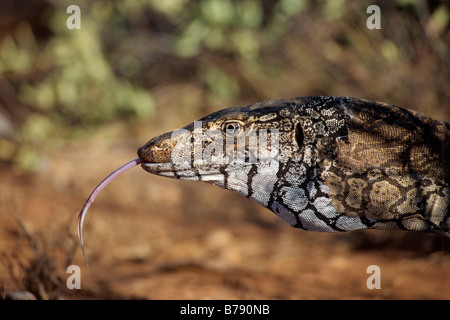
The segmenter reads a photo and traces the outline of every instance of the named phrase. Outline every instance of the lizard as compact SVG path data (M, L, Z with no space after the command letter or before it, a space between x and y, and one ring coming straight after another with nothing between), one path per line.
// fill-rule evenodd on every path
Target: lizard
M137 163L149 173L177 179L204 181L239 193L269 209L291 226L312 231L335 232L365 229L396 229L436 233L450 238L450 124L424 115L418 112L379 102L347 97L316 96L264 101L241 107L231 107L213 113L180 129L157 136L138 149Z

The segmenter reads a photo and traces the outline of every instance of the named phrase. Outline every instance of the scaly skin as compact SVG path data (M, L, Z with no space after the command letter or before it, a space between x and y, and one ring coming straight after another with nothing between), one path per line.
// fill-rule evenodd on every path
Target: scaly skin
M185 180L201 180L240 193L271 210L291 226L313 231L335 232L369 228L382 229L399 229L437 233L450 237L450 124L427 117L416 112L381 103L345 97L305 97L262 102L245 107L228 108L211 114L179 130L155 137L137 151L142 162L141 166L150 173ZM237 143L244 138L248 137L246 145Z

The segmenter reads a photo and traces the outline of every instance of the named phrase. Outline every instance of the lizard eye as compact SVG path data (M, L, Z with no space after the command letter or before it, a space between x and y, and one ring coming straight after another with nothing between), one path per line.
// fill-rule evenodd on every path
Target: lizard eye
M240 123L236 121L231 121L233 122L227 122L223 124L223 131L229 136L236 136L242 131L242 127L243 127Z

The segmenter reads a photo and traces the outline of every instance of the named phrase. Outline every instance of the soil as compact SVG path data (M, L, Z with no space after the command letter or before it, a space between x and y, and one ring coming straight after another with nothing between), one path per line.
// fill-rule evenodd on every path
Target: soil
M290 227L268 210L237 194L202 182L180 181L151 175L137 167L120 176L103 191L91 207L85 222L85 246L89 264L87 269L76 235L77 214L91 191L107 174L135 157L137 148L151 137L146 133L136 133L122 140L109 141L107 132L85 141L72 142L42 162L39 173L26 173L10 165L0 166L2 181L0 193L0 240L2 255L0 266L0 283L3 293L16 290L32 290L40 298L89 299L450 299L450 241L437 235L397 231L369 231L332 234L309 232ZM81 290L66 288L67 267L74 264L80 267ZM367 282L373 274L368 266L379 266L380 288L369 289ZM33 279L41 285L32 287ZM37 264L41 269L35 273Z

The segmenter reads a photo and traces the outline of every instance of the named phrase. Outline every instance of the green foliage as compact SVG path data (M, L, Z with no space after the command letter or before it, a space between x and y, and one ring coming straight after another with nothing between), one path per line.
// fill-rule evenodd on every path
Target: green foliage
M117 29L122 27L108 21L111 17L112 10L107 15L94 9L93 15L84 7L82 13L82 28L70 30L66 26L66 20L69 15L63 6L54 6L47 18L47 26L52 32L52 36L47 40L38 43L28 23L22 23L13 34L7 36L1 43L0 70L6 78L18 76L26 79L15 84L20 101L32 110L31 114L21 122L20 129L11 137L19 146L15 157L20 165L29 169L35 168L40 158L47 151L60 145L58 139L68 138L83 132L79 129L91 130L96 125L117 119L126 120L142 120L147 119L154 114L155 108L154 100L149 92L133 83L133 77L139 68L139 63L130 55L125 56L121 67L127 77L119 77L114 73L114 69L103 50L102 29L108 27Z
M261 48L276 44L276 39L287 30L291 18L302 11L307 1L301 0L280 0L275 3L269 24L264 24L264 11L261 1L253 0L234 1L230 0L205 0L196 2L190 1L190 9L185 14L188 22L177 38L175 45L175 52L182 57L191 57L200 53L204 49L233 54L246 60L258 59Z
M102 50L102 42L101 35L102 21L89 17L88 13L84 14L82 28L78 30L70 30L63 27L68 15L60 9L51 16L50 23L55 36L46 43L44 49L41 53L41 63L52 72L46 75L43 80L36 84L23 84L20 89L24 102L30 105L34 105L41 110L56 110L73 123L87 125L102 122L124 116L136 116L144 119L154 112L154 104L150 94L132 84L131 80L115 76L112 68ZM129 63L124 67L130 67Z

